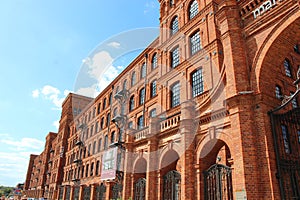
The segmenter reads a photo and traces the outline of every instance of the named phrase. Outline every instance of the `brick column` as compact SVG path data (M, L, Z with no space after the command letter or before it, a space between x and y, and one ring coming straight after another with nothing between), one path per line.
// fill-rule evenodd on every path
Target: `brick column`
M92 200L96 199L96 189L95 184L93 184L90 186L91 188L90 200Z
M70 186L70 200L72 200L74 195L74 187L72 186Z
M161 170L157 170L156 172L157 184L158 182L157 187L157 199L160 199L158 200L162 199L162 183L163 185L162 178L164 177L161 177Z
M83 185L80 186L79 195L79 200L82 200L83 199L84 187Z
M201 187L200 188L201 184L201 172L200 167L197 163L194 168L195 170L196 181L198 181L194 184L196 184L195 198L196 200L200 200L201 198L201 191L200 193Z
M64 186L63 191L63 197L62 195L63 199L64 200L66 199L66 196L67 186Z
M195 195L194 186L195 179L190 177L195 177L194 164L194 158L195 146L193 142L195 134L197 130L194 129L196 128L194 119L195 113L195 103L191 101L186 101L181 104L181 122L180 126L181 140L181 145L183 148L183 154L181 158L182 162L181 179L181 199L190 200L194 200Z

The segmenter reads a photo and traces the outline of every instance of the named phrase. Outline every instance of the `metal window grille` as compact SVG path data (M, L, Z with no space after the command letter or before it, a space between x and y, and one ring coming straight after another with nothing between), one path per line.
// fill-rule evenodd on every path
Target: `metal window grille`
M192 73L191 77L192 79L192 89L193 97L195 97L203 93L204 89L204 85L202 69L203 68L199 69Z
M195 33L190 37L190 38L191 54L193 55L197 52L202 49L200 35L199 31Z
M152 64L151 62L152 69L155 69L157 66L158 62L157 53L155 53L152 58Z
M291 152L291 147L289 137L288 130L286 125L281 125L282 134L283 140L283 142L285 153L290 154Z
M172 21L171 24L171 35L173 35L178 32L179 28L179 25L178 16L175 16Z
M171 53L171 67L174 68L179 65L180 61L179 54L179 47L176 47Z
M106 189L105 184L104 186L102 182L101 185L99 185L96 189L96 200L104 200L105 199Z
M180 86L179 82L177 83L175 83L171 88L171 107L174 107L179 105L180 103Z
M90 200L90 195L91 191L90 187L85 187L84 190L83 200Z
M150 88L151 86L151 97L154 97L157 93L157 89L156 80L152 82Z
M134 195L134 200L145 200L145 192L146 184L146 180L145 178L142 178L138 179L135 183L135 185L134 190L135 188Z
M198 4L197 0L195 0L190 4L189 11L189 19L191 19L195 17L198 13Z
M166 200L180 200L180 191L181 177L180 173L174 170L173 171L169 171L163 178L163 199Z

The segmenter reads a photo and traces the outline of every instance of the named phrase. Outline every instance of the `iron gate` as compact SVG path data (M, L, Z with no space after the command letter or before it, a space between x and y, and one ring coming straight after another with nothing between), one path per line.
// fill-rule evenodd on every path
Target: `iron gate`
M180 190L181 180L181 176L179 172L175 170L171 171L169 171L163 178L163 200L180 200Z
M113 185L112 190L112 198L113 200L117 200L121 198L122 195L123 185L119 183L115 183L117 184Z
M207 200L232 200L233 198L232 183L232 172L231 168L220 164L214 164L214 165L210 167L207 171L204 171L204 178L205 198Z
M70 200L70 190L71 190L70 186L66 186L66 195L65 200Z
M146 180L145 178L141 178L137 180L135 184L135 187L134 200L145 200L145 194L146 184Z
M298 107L286 112L280 112L284 106L282 106L277 109L269 113L271 121L275 151L276 155L277 169L276 177L279 179L279 183L281 195L281 200L300 200L300 190L299 186L300 180L300 108Z
M64 187L62 185L59 190L59 200L63 200L63 195Z
M84 189L84 193L83 200L90 200L91 188L89 187L85 187Z
M102 183L101 182L101 186L100 184L96 189L96 199L99 200L104 200L105 199L106 189L105 185Z

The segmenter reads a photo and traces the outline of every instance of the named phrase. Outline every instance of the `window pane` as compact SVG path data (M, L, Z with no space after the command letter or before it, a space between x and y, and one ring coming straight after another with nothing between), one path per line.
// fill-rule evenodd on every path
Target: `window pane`
M157 53L155 53L152 59L152 69L155 69L157 66L157 61L158 63L157 57Z
M138 119L138 128L139 130L144 128L144 117L142 116L141 115Z
M297 108L298 106L297 97L294 97L292 100L292 106L293 108ZM291 91L290 95L292 96L293 94Z
M135 72L133 72L131 78L131 86L133 86L136 82L136 76Z
M140 105L144 104L145 100L145 88L144 88L140 90L139 99L139 103Z
M190 37L191 53L193 55L201 49L202 49L201 45L200 34L201 33L197 32L195 34Z
M275 88L275 92L276 98L281 99L282 98L282 94L280 86L276 86Z
M173 20L171 24L171 35L176 34L174 33L178 32L179 28L178 16L176 16Z
M203 93L204 90L203 77L202 69L199 69L193 73L192 74L192 87L193 97L195 97Z
M134 108L134 102L135 104L134 100L134 96L133 95L130 99L129 106L129 111L132 111Z
M144 78L146 75L146 65L144 62L141 68L141 78Z
M191 19L195 17L198 13L198 4L197 0L194 0L191 4L189 10L189 18Z
M179 83L174 84L171 88L171 107L174 107L179 105L180 103L180 87Z
M156 115L156 109L152 109L150 112L150 117L155 117Z
M171 67L174 68L179 65L180 61L179 56L179 47L176 47L171 53Z
M151 97L154 97L156 94L156 87L157 89L156 85L156 81L153 81L151 84Z
M285 59L284 61L284 65L285 71L286 76L291 77L292 77L291 70L291 65L289 60Z

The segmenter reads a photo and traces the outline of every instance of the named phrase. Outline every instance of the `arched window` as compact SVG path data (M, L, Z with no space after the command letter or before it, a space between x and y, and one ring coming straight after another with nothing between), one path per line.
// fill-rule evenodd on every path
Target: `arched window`
M136 74L134 71L131 76L131 86L135 85L136 81Z
M102 117L101 120L100 125L100 127L103 131L104 125L104 117Z
M163 199L174 200L179 200L180 198L180 191L181 177L180 173L174 170L173 171L169 171L165 176L164 174L163 181Z
M179 65L180 61L179 52L179 46L175 47L171 52L171 67L174 68Z
M134 96L131 96L129 102L129 111L132 111L134 109L135 105Z
M151 68L154 69L157 67L158 62L157 53L154 53L154 54L151 61Z
M137 123L138 127L138 131L139 130L144 128L144 117L142 114L139 118L138 116L138 125Z
M151 81L150 88L150 96L152 97L156 96L157 92L157 88L156 81L155 79L152 83Z
M98 152L102 151L101 150L102 142L102 138L100 138L98 142Z
M146 65L144 62L141 67L140 78L144 78L146 75Z
M198 13L199 9L198 7L198 3L197 0L195 0L190 4L189 9L189 19L191 19L195 17Z
M123 83L123 90L126 90L127 88L127 80L125 79Z
M112 93L110 93L109 98L109 105L113 104L112 103Z
M96 152L96 141L94 141L93 146L93 154L97 153Z
M97 114L100 114L101 108L101 103L98 103Z
M196 32L190 36L190 47L191 55L193 55L197 52L202 49L201 41L200 36L200 34L198 30L197 32Z
M115 132L114 130L111 134L111 144L115 142Z
M108 113L107 116L106 126L108 127L110 124L110 113Z
M171 100L170 98L171 102L171 108L178 106L180 103L180 86L179 82L174 83L171 87L171 96L170 94Z
M173 35L178 32L179 28L179 25L178 16L175 16L171 22L171 35Z
M287 59L285 59L284 62L284 67L286 76L291 77L292 77L291 68L291 64L289 60Z
M282 97L282 91L280 86L276 85L275 88L275 95L277 99L281 99Z
M202 68L198 69L191 74L192 88L192 93L193 97L195 97L203 93L204 89L204 85L203 78Z
M103 111L106 107L106 98L104 98L103 103Z
M104 139L104 149L106 150L108 147L108 135L106 135Z
M145 88L142 88L139 93L139 105L143 105L145 102Z

